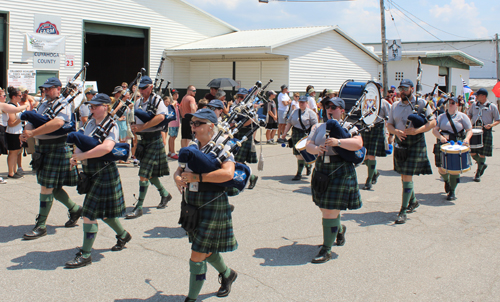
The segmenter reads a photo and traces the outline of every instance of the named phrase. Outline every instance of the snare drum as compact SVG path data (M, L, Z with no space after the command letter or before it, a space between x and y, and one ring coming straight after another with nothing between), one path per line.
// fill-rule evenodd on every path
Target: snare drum
M458 175L471 169L471 165L470 148L466 146L460 145L447 143L441 146L441 154L442 168L448 173L454 175Z
M317 155L314 155L307 152L306 149L307 139L308 137L306 136L298 141L295 146L295 149L300 153L304 160L307 164L311 164L315 162L317 158Z
M473 134L470 140L470 144L469 144L471 149L475 149L482 148L483 146L483 130L479 128L473 128L472 131Z

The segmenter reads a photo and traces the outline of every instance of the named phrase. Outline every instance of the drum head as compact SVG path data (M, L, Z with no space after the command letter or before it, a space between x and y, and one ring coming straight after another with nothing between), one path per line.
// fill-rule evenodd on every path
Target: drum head
M381 97L380 92L377 85L374 82L370 81L366 84L365 89L367 92L364 99L361 104L361 113L363 116L371 112L371 114L367 116L363 119L363 122L368 125L374 123L377 119L380 108L381 101Z
M296 143L295 148L299 151L305 150L307 141L308 136L307 138L307 136L301 139Z
M441 146L441 151L448 153L463 153L468 151L471 149L467 146L461 145L456 144L452 145L449 143L448 143Z

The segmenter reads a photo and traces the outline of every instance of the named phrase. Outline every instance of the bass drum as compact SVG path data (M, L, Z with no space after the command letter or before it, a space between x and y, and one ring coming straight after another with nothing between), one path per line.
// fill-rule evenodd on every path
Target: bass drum
M357 122L362 116L367 114L371 111L372 113L364 118L363 122L367 125L374 123L377 119L380 108L381 100L380 91L377 84L373 81L363 82L356 82L353 80L347 80L342 85L339 92L339 97L345 101L346 108L345 109L346 115L356 103L363 95L363 94L366 89L366 93L358 105L353 111L350 117L346 118L348 122Z

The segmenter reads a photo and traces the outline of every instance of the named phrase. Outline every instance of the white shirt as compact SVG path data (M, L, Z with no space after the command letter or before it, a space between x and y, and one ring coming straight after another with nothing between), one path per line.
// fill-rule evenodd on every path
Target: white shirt
M278 110L283 111L287 111L289 107L289 105L285 106L283 103L283 101L289 101L290 99L289 95L285 93L281 92L278 96Z
M317 113L318 111L315 99L313 98L315 97L309 96L308 99L308 107L312 110Z

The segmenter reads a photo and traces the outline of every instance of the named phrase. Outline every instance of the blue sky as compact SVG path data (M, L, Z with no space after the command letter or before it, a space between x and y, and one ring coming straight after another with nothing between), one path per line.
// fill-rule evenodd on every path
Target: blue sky
M256 0L184 0L192 4L241 30L290 27L337 25L360 42L380 42L380 0L358 0L347 2L329 2L323 3L309 2L275 1L270 0L269 4L260 3ZM500 1L496 0L437 0L433 1L385 0L386 14L387 39L401 39L405 41L422 41L457 40L487 38L493 38L496 32L500 34ZM425 29L434 35L427 33Z

